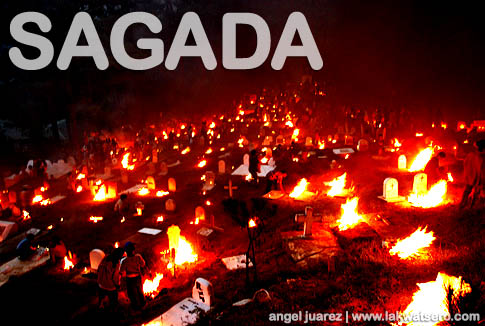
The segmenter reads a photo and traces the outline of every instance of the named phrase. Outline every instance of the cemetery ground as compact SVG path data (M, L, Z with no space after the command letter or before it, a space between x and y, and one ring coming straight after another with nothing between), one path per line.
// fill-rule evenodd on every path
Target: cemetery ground
M284 188L290 192L302 176L309 180L309 189L344 172L350 175L359 199L359 213L365 216L366 222L346 231L338 231L334 224L340 215L340 206L346 199L328 197L318 194L308 202L285 198L277 200L263 199L265 179L257 186L244 181L243 177L231 176L235 187L234 200L247 203L257 214L261 235L256 242L257 280L246 283L246 270L228 271L220 260L225 257L244 254L248 247L248 230L238 224L234 204L227 201L229 175L217 175L215 188L202 196L200 176L207 170L217 171L217 158L209 159L205 169L194 168L195 150L182 160L180 165L170 168L168 175L155 177L158 186L166 190L168 176L177 180L177 191L163 198L132 198L133 202L142 201L145 209L142 216L127 217L123 224L113 211L114 201L94 203L89 195L71 195L52 206L33 208L30 212L32 219L20 228L36 227L42 230L37 240L40 245L45 244L56 234L78 258L77 266L69 272L49 264L12 280L0 288L2 300L2 318L12 324L88 325L139 325L153 319L190 294L195 278L202 277L212 282L215 303L212 310L199 320L199 324L236 325L257 325L274 324L268 320L270 312L366 312L403 311L411 301L418 284L434 280L438 271L462 277L472 286L471 295L461 302L463 312L485 312L485 283L482 278L485 267L485 228L482 210L459 210L457 206L463 187L458 183L449 185L448 196L454 203L427 209L388 203L377 198L382 194L382 181L391 175L399 180L399 194L408 194L412 188L413 175L389 168L392 164L356 154L337 172L323 168L323 160L315 159L283 167L288 173ZM124 302L118 312L111 314L97 308L96 280L82 275L83 268L89 265L89 252L96 247L109 252L117 241L121 246L128 240L137 243L137 251L143 254L153 274L161 267L160 252L168 247L166 231L173 224L179 226L187 240L193 244L198 255L198 261L177 269L175 278L165 274L161 286L167 289L150 301L142 313L133 313ZM302 225L294 223L295 213L303 213L306 206L312 206L315 213L323 216L323 223L314 225L314 230L325 229L335 237L337 245L333 258L323 257L295 262L282 235L293 230L302 233ZM419 227L425 227L434 232L436 240L423 258L403 260L391 255L385 244L407 236ZM196 234L201 225L193 225L195 207L204 204L207 199L212 203L206 207L206 218L213 214L217 228L201 249ZM258 289L267 289L272 300L257 300L241 307L232 306L235 302L252 297ZM16 243L9 241L0 247L2 263L12 258L11 249ZM145 167L138 167L130 177L129 187L147 176ZM153 237L136 232L143 227L157 228L163 231ZM166 198L173 198L177 206L175 213L165 212ZM51 186L52 193L64 192L65 185L60 181ZM242 154L232 153L233 162L226 163L237 168ZM92 216L104 216L102 221L93 224L88 218ZM164 215L164 222L155 221L158 215ZM462 171L454 171L458 177Z

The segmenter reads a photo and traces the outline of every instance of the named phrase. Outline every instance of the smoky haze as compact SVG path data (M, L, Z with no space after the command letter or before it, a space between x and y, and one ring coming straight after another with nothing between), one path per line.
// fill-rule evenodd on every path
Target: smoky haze
M447 116L463 119L479 118L483 114L484 58L483 28L480 23L480 12L475 5L458 3L453 4L431 1L286 1L279 0L211 1L150 0L146 1L70 1L36 0L16 1L6 0L1 3L1 60L0 93L2 100L1 119L9 119L34 130L39 130L43 124L63 118L74 120L87 126L113 128L125 123L142 123L161 114L197 117L227 110L233 100L245 93L255 92L264 87L284 87L287 82L298 81L302 74L311 72L306 59L288 59L282 71L273 71L270 66L271 59L287 18L291 12L300 11L305 15L324 61L323 69L311 74L325 86L329 103L336 104L389 107L405 105L410 107L441 111ZM52 62L48 68L34 72L21 71L13 66L8 57L8 48L19 45L9 35L9 23L16 14L25 11L38 11L48 15L54 28L46 35L54 44L57 57L73 17L78 11L88 11L93 18L110 61L110 67L105 71L98 71L91 59L74 59L68 71L59 71ZM162 20L163 29L159 35L152 35L142 24L129 28L125 41L128 52L140 58L148 54L135 48L136 40L142 37L160 37L164 42L166 55L183 13L193 11L199 15L218 61L215 71L206 71L200 59L184 58L175 71L167 71L163 65L148 71L136 72L123 69L112 59L109 49L109 34L114 21L123 14L134 10L151 12ZM255 70L231 71L223 69L221 56L222 16L228 12L253 12L264 18L270 28L272 40L270 55L263 66ZM241 56L250 56L255 48L256 37L252 28L238 27L237 53ZM38 53L20 44L21 50L35 58ZM29 30L39 32L35 26L28 26Z

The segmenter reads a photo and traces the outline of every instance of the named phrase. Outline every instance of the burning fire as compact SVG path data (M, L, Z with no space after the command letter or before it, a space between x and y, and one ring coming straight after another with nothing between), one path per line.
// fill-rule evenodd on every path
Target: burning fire
M95 201L102 201L106 200L107 194L106 186L103 184L99 189L95 195L93 199Z
M358 197L356 197L347 200L346 203L341 205L342 213L341 217L337 222L339 231L344 231L348 229L352 228L359 223L364 221L364 218L360 215L359 215L357 211L357 207L359 199Z
M409 169L410 172L415 172L424 170L424 169L431 158L433 154L434 151L432 147L428 147L424 149L416 156L416 157Z
M34 204L39 203L43 200L43 196L41 194L34 196L34 198L32 199L32 203Z
M441 180L431 187L429 191L425 194L419 194L413 193L408 197L408 201L412 206L426 208L436 207L444 202L447 191L447 181Z
M160 190L156 192L156 196L158 197L162 197L168 195L169 193L168 191L164 191Z
M79 173L76 179L76 180L80 180L86 178L86 175L82 173L80 173L80 175Z
M96 223L103 220L103 217L101 216L91 216L89 219L91 222Z
M205 153L206 154L211 154L212 153L212 149L210 148L208 148Z
M67 256L64 257L64 265L63 269L65 270L69 270L73 268L74 266L73 262L72 261L72 255L70 251L69 251Z
M300 131L299 129L294 129L292 136L292 140L298 141L298 138Z
M340 196L345 194L345 188L346 178L347 174L345 173L340 176L329 182L325 182L325 185L330 186L331 188L327 193L327 195L331 197Z
M449 172L447 173L448 181L450 182L454 182L454 179L451 173Z
M436 238L434 236L432 231L427 232L426 228L419 228L407 238L397 241L396 244L388 251L392 255L398 255L398 257L402 259L406 259L415 258L425 253L426 248L428 248Z
M129 170L134 170L134 165L130 165L129 162L130 153L127 153L123 155L123 158L121 162L123 168Z
M144 187L138 190L138 195L143 196L145 196L149 194L150 192L148 188Z
M191 245L184 236L180 235L181 230L178 226L173 225L168 228L167 233L169 240L169 250L175 249L175 265L181 265L185 263L191 263L197 261L198 257L197 254L195 254ZM172 263L168 263L167 269L173 267Z
M25 210L22 211L23 220L27 220L31 218L30 213Z
M262 165L263 164L266 164L268 162L268 158L267 157L263 157L261 160Z
M77 185L76 192L78 193L83 191L83 188L80 184L78 187Z
M190 152L190 147L188 147L184 149L181 153L183 155L184 155Z
M197 167L201 168L205 166L206 166L207 162L205 159L201 161L200 161L197 166Z
M159 217L158 215L156 222L163 222L164 220L164 218L161 214Z
M401 141L400 143L399 140L396 138L394 138L393 141L393 146L396 148L400 148L402 145Z
M297 198L303 194L306 190L308 185L308 181L304 178L302 178L298 183L293 190L289 195L292 198Z
M249 228L253 228L257 226L257 224L255 220L254 219L250 219L248 222L248 226Z
M412 301L407 307L402 314L407 317L415 317L419 315L424 316L431 316L431 315L443 317L446 321L450 314L449 305L447 304L456 305L460 299L462 297L471 292L471 286L462 280L462 277L455 277L439 272L435 281L431 281L426 283L417 283L418 289L413 295ZM428 321L419 322L411 321L406 325L421 326L438 325L439 322ZM451 302L449 303L448 293L448 289L452 290Z
M151 279L146 279L143 284L143 291L145 296L151 296L153 299L158 293L158 289L160 285L160 283L163 278L163 274L157 273L156 274L152 281Z

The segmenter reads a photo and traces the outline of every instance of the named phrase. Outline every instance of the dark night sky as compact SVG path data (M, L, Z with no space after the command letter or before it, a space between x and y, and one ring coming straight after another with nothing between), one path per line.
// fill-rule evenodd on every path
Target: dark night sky
M315 74L318 80L327 82L329 96L337 103L370 105L409 104L432 109L439 108L447 114L462 118L483 118L484 98L482 94L485 85L484 68L484 34L478 4L455 3L451 4L435 1L284 1L280 0L212 1L188 1L172 0L177 6L177 11L163 9L159 0L139 1L87 1L71 0L17 1L7 0L2 2L1 43L1 59L0 94L3 99L1 116L16 116L8 108L15 107L38 121L46 120L45 112L49 112L48 117L65 115L68 108L74 106L104 110L107 121L116 115L110 107L117 106L126 117L142 108L148 112L173 111L186 113L220 111L226 108L225 103L247 91L255 90L262 86L278 86L295 79L309 67L305 59L289 59L282 71L273 71L270 66L271 57L289 13L299 10L305 14L324 60L324 68ZM44 12L53 21L53 30L47 35L55 43L56 58L74 13L85 3L96 4L94 12L99 12L99 4L113 4L122 3L124 11L141 10L158 14L162 21L163 29L159 36L164 40L167 52L182 13L193 10L199 14L218 60L218 68L214 71L205 71L199 59L185 59L176 71L170 72L161 66L147 72L131 72L112 64L108 71L97 71L91 59L77 59L67 72L60 72L51 63L51 68L36 72L22 72L12 66L7 55L7 47L16 45L9 35L8 23L16 13L29 10ZM270 27L272 35L272 49L265 65L257 70L245 71L228 71L222 68L221 39L222 15L227 12L255 12L263 17ZM241 29L238 44L238 54L251 53L256 39L249 29ZM123 13L116 12L96 23L109 56L109 47L106 37L114 20ZM131 31L133 41L147 30L139 26Z

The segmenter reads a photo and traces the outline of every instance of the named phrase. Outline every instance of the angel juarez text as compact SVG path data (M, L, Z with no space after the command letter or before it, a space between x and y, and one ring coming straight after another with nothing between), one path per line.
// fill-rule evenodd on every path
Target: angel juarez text
M199 16L193 12L188 12L183 15L167 54L164 59L164 42L159 38L139 38L136 44L139 49L148 50L150 54L144 58L134 58L126 51L124 40L126 31L132 24L144 24L153 34L162 32L162 23L155 15L145 12L133 12L121 16L112 27L110 35L110 47L112 56L121 66L131 70L145 70L153 68L165 62L166 69L175 71L182 57L199 57L207 70L214 70L217 66L217 61ZM241 70L254 69L262 65L269 57L271 45L271 34L268 25L262 17L253 13L226 13L222 20L222 64L224 68L232 70ZM9 57L14 65L23 70L39 70L48 66L54 59L55 53L53 44L46 36L26 31L24 25L30 23L35 23L43 34L47 34L52 28L52 23L46 15L38 12L23 12L13 18L10 25L10 31L12 38L22 45L10 48ZM109 66L109 60L92 19L87 12L79 12L74 17L57 58L56 66L61 70L68 69L74 57L91 57L99 70L106 70ZM289 15L272 57L271 65L274 70L281 70L287 58L294 57L306 57L312 70L320 70L323 66L323 61L309 25L304 15L299 12L294 12ZM236 28L239 24L252 26L257 36L256 49L251 56L242 58L236 56ZM40 55L33 59L24 57L21 47L30 46L40 50ZM185 45L191 32L195 41L195 45ZM291 45L297 33L301 41L301 45ZM87 43L86 45L78 45L83 33Z

